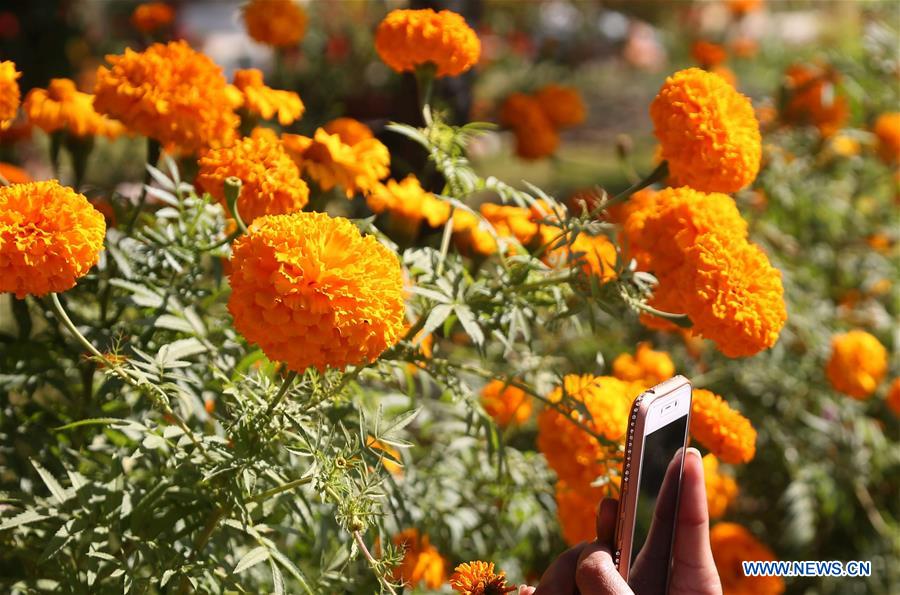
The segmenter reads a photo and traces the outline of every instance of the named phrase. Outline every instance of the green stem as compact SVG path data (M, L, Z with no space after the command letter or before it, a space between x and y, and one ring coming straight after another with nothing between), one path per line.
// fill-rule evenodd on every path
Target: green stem
M239 212L238 205L238 200L241 192L242 182L239 178L232 176L225 179L224 184L224 193L227 204L236 222L238 232L242 234L247 232L247 227Z
M278 392L270 402L266 410L266 416L269 417L275 408L280 402L298 375L296 371L291 371L284 379Z
M145 173L139 199L134 211L126 227L125 232L126 236L130 235L133 230L146 203L147 193L147 187L151 182L152 177L148 168ZM159 159L161 152L161 147L158 142L148 137L147 142L147 165L155 166Z
M424 122L429 128L433 124L433 120L431 110L431 104L436 70L436 66L432 63L427 63L416 68L415 73L419 99L419 106L422 111Z
M379 562L370 552L363 539L361 532L357 530L352 532L353 537L357 545L372 568L374 570L379 581L392 595L396 595L396 592L391 584L382 577L378 572L378 566Z
M453 217L456 209L455 205L451 205L449 216L444 228L441 243L440 254L438 264L435 273L438 277L442 275L446 258L448 254L450 242L453 230Z
M641 190L657 182L665 179L669 174L667 161L662 161L648 176L615 196L604 205L605 208L624 202L632 195Z
M312 482L313 478L312 476L294 480L281 485L258 494L247 499L247 503L254 502L262 502L280 493L291 490L299 486L305 485Z

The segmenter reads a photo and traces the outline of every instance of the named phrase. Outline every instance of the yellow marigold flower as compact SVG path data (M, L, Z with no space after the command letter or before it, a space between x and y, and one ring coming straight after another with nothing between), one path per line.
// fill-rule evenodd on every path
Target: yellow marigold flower
M887 373L887 351L877 338L863 330L852 330L846 333L836 335L832 339L832 352L826 367L826 375L834 389L857 399L866 399L874 392Z
M803 64L796 64L789 67L785 73L787 97L781 116L785 122L798 125L811 125L818 128L822 136L828 137L837 132L844 124L849 116L849 107L846 97L837 90L838 75L833 69Z
M516 425L521 425L530 417L532 410L532 402L530 397L520 388L512 386L501 380L492 380L483 387L481 393L481 403L485 410L499 426L505 427L511 424Z
M391 474L398 477L403 475L402 463L398 462L402 460L399 451L391 446L373 438L370 435L367 445L369 448L384 454L380 456L380 461L384 468Z
M615 245L604 235L592 235L586 232L582 232L577 234L573 241L556 246L547 252L543 260L549 266L556 268L567 266L579 266L585 275L598 277L602 283L616 278L616 271L615 267L618 257Z
M404 548L405 552L403 559L400 565L394 568L393 575L394 580L403 581L405 585L412 587L422 584L429 589L436 589L442 586L447 580L446 561L436 548L431 544L428 535L421 535L417 529L410 528L393 537L393 541L396 546Z
M281 143L281 140L277 132L271 128L263 126L256 126L251 131L250 137L257 140L266 141L272 143Z
M710 72L719 76L735 89L738 85L738 80L736 74L729 68L723 65L719 65L710 69ZM755 109L753 114L756 114Z
M718 44L705 40L695 40L691 46L690 52L693 59L703 68L711 68L722 64L727 58L727 53L724 47Z
M438 227L446 222L450 214L450 204L437 198L431 193L424 190L415 175L410 175L402 181L388 180L386 184L378 184L366 198L368 206L376 213L388 212L411 223L417 229L422 220L426 220L431 227Z
M694 67L675 73L666 80L650 107L650 114L654 124L654 133L661 143L662 156L668 163L670 172L679 180L695 189L710 192L736 192L751 183L755 178L759 169L761 157L761 139L758 122L749 99L739 93L720 76Z
M612 364L613 374L616 378L631 382L639 382L649 387L658 384L663 381L674 376L675 366L667 352L653 350L648 343L643 342L638 345L635 355L624 353L616 357Z
M312 138L290 134L281 135L285 146L303 173L307 175L325 191L338 187L342 188L348 199L358 192L368 193L374 190L380 181L389 174L390 155L385 145L375 138L364 139L352 145L345 143L338 134L331 134L319 127Z
M755 455L756 431L749 420L731 407L719 396L705 389L693 389L690 425L690 435L724 462L731 464L748 463Z
M497 252L497 241L487 228L489 224L476 214L458 208L454 213L452 221L454 237L454 241L460 250L469 254L481 256L489 256Z
M725 595L780 595L785 589L782 577L768 576L746 576L743 570L742 561L775 561L776 558L771 550L760 542L743 526L733 523L718 523L710 530L710 544Z
M710 453L705 455L702 460L708 504L709 515L712 520L723 516L726 511L738 494L738 486L733 477L720 472L719 467L719 462L716 456Z
M0 162L0 174L8 183L13 184L24 183L33 181L32 177L23 169L12 164Z
M326 124L323 128L327 133L339 136L343 143L354 146L363 141L374 138L372 131L367 125L355 119L347 117L341 117L333 120Z
M493 563L478 561L473 561L458 565L449 581L451 587L462 595L501 595L514 591L515 587L507 585L504 571L495 572Z
M234 85L242 94L242 105L250 114L257 115L267 121L277 115L278 122L283 126L287 126L300 118L305 110L305 106L297 93L281 90L272 89L264 84L262 71L256 69L244 69L235 71L234 78Z
M0 61L0 130L5 129L9 126L16 117L20 101L20 91L17 79L21 77L21 72L17 71L14 62L10 61Z
M149 2L138 5L131 14L131 22L136 29L146 34L152 33L159 29L170 25L174 19L174 11L172 7L165 3L161 2Z
M33 88L27 95L23 105L23 109L31 122L49 134L63 129L72 135L80 137L102 135L112 138L124 132L122 124L97 113L94 108L92 95L78 91L73 81L66 79L52 79L47 89Z
M243 7L243 17L249 36L257 42L277 47L295 46L303 39L307 27L308 17L304 10L293 0L251 0Z
M234 318L235 328L250 342L258 345L271 360L284 362L291 370L302 371L311 366L323 371L328 367L338 368L371 362L400 339L404 331L403 281L397 256L372 236L362 236L356 226L345 218L333 218L323 213L300 212L287 215L270 215L257 218L233 246L230 278L232 290L228 306Z
M106 229L103 215L93 208L84 196L53 180L49 181L22 183L0 188L0 292L12 292L20 299L28 295L42 296L51 292L63 292L73 287L78 279L87 273L98 261Z
M555 499L557 506L557 517L564 541L571 546L584 542L589 542L597 539L596 528L596 515L600 502L607 493L602 488L585 485L573 486L561 480L556 482L555 491Z
M878 140L878 151L881 158L888 164L900 164L900 112L892 112L880 115L874 123L873 130Z
M860 152L860 145L859 141L851 137L844 135L837 135L831 139L830 148L833 153L839 156L848 158L858 155Z
M484 203L478 208L483 218L490 223L500 237L514 238L523 245L527 245L534 240L539 230L539 225L534 221L531 209L523 207L490 203Z
M438 78L458 75L468 70L478 61L481 51L481 44L476 34L461 15L447 10L436 12L431 9L398 9L389 13L379 25L375 35L375 48L382 60L396 72L408 72L428 64L433 64Z
M309 200L309 188L300 176L297 166L285 151L280 142L260 138L246 137L228 147L210 150L201 157L196 183L199 188L211 194L228 211L224 190L224 181L229 177L238 177L243 183L237 204L242 219L248 223L264 215L286 214L302 210Z
M106 56L112 68L102 67L98 68L94 102L96 110L120 121L130 130L157 140L167 148L192 153L211 147L226 146L232 142L239 119L232 109L226 82L221 69L206 56L194 50L183 40L164 44L154 44L141 53L127 48L124 54Z
M500 122L513 130L516 140L516 154L524 159L535 160L551 155L555 152L559 144L559 136L551 121L536 99L521 93L512 93L502 104L500 112Z
M900 377L893 380L888 390L886 398L886 403L888 407L896 416L900 417Z
M586 118L586 106L579 92L575 88L554 84L549 84L536 91L534 97L541 109L556 128L564 128L578 125L584 122Z

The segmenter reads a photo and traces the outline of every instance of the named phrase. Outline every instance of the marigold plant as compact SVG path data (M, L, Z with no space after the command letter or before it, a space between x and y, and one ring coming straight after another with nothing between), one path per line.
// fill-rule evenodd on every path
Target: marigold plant
M11 61L2 61L0 64L0 129L4 129L8 128L16 116L19 105L21 95L17 79L21 77L21 72L16 71L16 65Z
M31 122L49 134L63 129L74 136L81 137L101 135L111 138L123 133L123 126L117 121L108 119L94 110L92 95L78 91L74 82L68 79L51 79L47 89L35 88L28 93L23 104L23 109Z
M692 438L697 440L704 447L711 451L718 459L730 464L746 463L753 459L756 452L757 433L749 420L736 410L732 409L724 399L708 390L694 388L693 393L689 432Z
M874 124L873 129L878 141L878 153L885 162L889 164L897 164L900 160L900 112L892 112L879 115Z
M411 174L401 181L389 180L384 184L376 185L371 193L367 195L366 202L374 213L388 213L406 223L414 229L418 229L423 220L433 227L438 227L447 221L450 215L450 205L424 190L416 177Z
M131 22L136 29L146 34L149 34L168 26L173 22L175 14L174 9L169 5L163 2L148 2L137 5L132 13L131 18Z
M867 332L858 329L833 336L831 344L831 354L825 370L828 379L834 389L857 399L869 398L886 375L888 360L887 351L877 338Z
M719 461L713 453L705 454L702 459L709 514L711 519L717 519L723 516L728 508L738 495L738 486L734 478L721 471Z
M835 88L839 75L829 67L825 67L801 63L792 65L785 72L785 92L787 96L781 114L781 119L790 124L815 126L823 136L827 137L836 133L845 123L849 114L849 106L846 97Z
M251 0L243 6L243 19L250 37L260 43L269 45L279 48L297 45L305 36L308 20L307 14L295 0Z
M587 109L583 99L578 91L574 88L557 84L550 84L542 87L535 92L534 97L541 109L546 115L555 128L566 128L581 124L585 121Z
M499 571L495 572L493 563L481 561L474 561L458 565L449 579L450 586L458 593L462 595L502 595L516 590L515 586L507 586L505 572Z
M401 563L394 571L395 579L401 581L406 585L413 587L421 584L430 589L437 589L447 581L447 561L431 543L428 535L422 535L416 528L409 528L394 536L393 541L396 546L403 549L403 558Z
M493 380L483 387L480 394L482 406L500 427L505 427L512 424L521 425L530 417L533 407L531 397L525 393L522 389L501 380Z
M301 117L305 109L304 105L300 97L295 92L272 89L264 84L262 72L257 69L239 69L234 74L234 85L241 93L241 102L239 107L243 107L252 115L258 116L265 120L269 120L276 117L280 125L285 126L289 125Z
M783 578L774 576L745 576L741 562L750 561L773 561L777 559L770 549L757 540L748 530L739 524L722 522L713 526L710 533L711 546L724 593L728 595L778 595L784 592L785 587Z
M649 387L660 383L669 378L673 377L675 373L675 366L669 354L663 351L657 351L652 349L648 342L640 342L637 347L635 354L623 353L616 357L612 364L613 375L621 380L633 382L640 382Z
M431 9L411 10L401 9L390 12L379 25L375 35L375 48L381 58L389 67L398 72L415 71L419 66L434 65L436 77L457 76L468 70L477 62L481 52L481 44L476 34L459 14L445 10L437 12Z

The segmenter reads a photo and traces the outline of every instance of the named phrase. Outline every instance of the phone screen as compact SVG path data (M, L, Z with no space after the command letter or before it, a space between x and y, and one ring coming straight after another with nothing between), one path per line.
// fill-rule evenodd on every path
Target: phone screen
M664 595L666 591L680 482L681 478L688 417L685 415L675 419L645 436L636 509L629 582L636 595Z

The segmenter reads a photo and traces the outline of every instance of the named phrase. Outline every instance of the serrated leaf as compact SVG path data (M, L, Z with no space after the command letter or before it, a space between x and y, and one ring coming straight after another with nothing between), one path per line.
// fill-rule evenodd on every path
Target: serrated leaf
M429 315L421 331L423 335L429 335L442 324L453 311L454 307L452 304L440 304L433 309Z
M27 510L0 523L0 531L2 531L24 525L40 520L45 519L49 517L32 510Z
M32 464L40 476L46 486L53 496L56 501L61 504L65 502L70 496L49 471L48 471L35 460L31 459Z
M145 286L129 281L122 279L111 279L110 283L114 286L131 292L131 297L134 302L141 307L154 308L160 307L163 303L163 298Z
M468 306L460 305L456 305L454 311L465 331L469 336L477 347L481 347L484 342L484 334L477 322L471 310Z
M274 561L270 557L269 561L273 582L273 591L274 595L283 595L285 591L284 577L280 570Z
M245 554L237 564L233 570L233 574L238 574L247 569L261 562L270 558L268 548L261 546L257 546Z
M195 338L187 338L178 340L162 346L159 350L156 357L156 361L163 365L168 366L183 359L183 358L205 352L207 349L200 341ZM191 332L189 327L187 332Z
M154 166L148 163L146 166L147 171L158 184L163 188L174 191L175 187L173 181L160 170ZM174 205L177 206L177 201Z
M154 322L154 328L163 329L186 333L193 333L193 328L188 321L173 315L165 314L158 317Z

